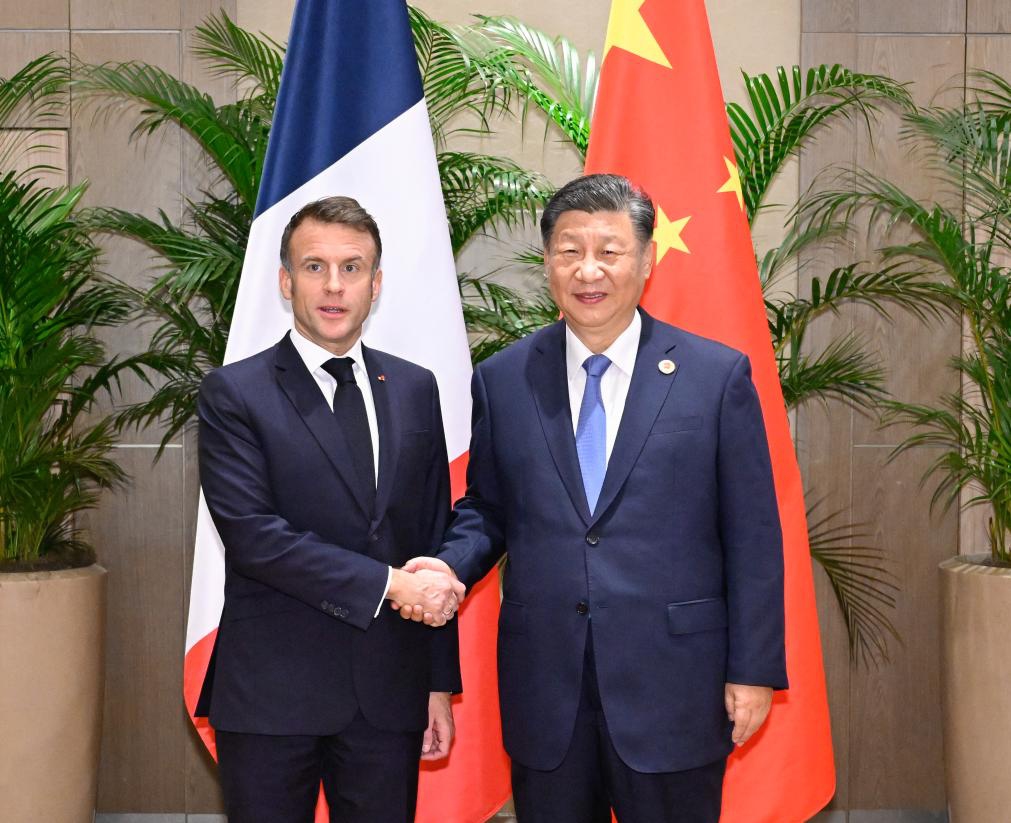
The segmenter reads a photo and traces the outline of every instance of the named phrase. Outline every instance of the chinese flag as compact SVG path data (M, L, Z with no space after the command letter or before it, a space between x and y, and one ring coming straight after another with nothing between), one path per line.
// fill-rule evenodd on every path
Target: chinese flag
M748 744L731 755L724 787L723 823L798 823L811 817L828 802L834 791L834 763L800 474L792 444L768 328L705 8L703 0L613 0L585 172L608 172L626 175L651 195L657 207L656 262L642 305L657 318L744 351L750 357L767 429L784 538L786 634L789 692L777 692L768 722Z

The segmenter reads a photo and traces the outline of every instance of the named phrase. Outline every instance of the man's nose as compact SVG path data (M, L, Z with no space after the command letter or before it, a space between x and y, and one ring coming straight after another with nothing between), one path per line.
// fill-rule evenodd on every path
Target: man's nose
M603 273L598 261L592 255L588 255L580 261L577 271L577 275L581 281L592 281L600 278Z
M327 291L333 293L339 293L343 291L344 285L339 267L335 265L329 268L327 274L327 278L324 284Z

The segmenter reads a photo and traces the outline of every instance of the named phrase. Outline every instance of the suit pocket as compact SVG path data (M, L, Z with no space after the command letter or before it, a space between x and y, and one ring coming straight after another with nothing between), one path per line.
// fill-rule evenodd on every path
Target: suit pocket
M505 634L525 634L527 631L525 605L510 601L503 601L500 611L499 626L500 631Z
M680 635L727 628L728 622L727 611L725 599L721 598L709 598L668 604L668 630L671 635Z
M703 419L702 415L690 415L692 416L664 417L657 419L650 433L651 435L687 431L697 430L701 428Z

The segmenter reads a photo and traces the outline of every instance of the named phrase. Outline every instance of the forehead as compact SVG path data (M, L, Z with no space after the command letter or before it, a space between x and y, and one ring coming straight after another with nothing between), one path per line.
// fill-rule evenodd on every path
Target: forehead
M368 231L337 223L325 223L310 218L302 222L293 232L289 241L290 255L293 259L301 259L307 257L328 257L332 256L374 258L376 251L375 243Z
M624 211L604 211L588 212L576 210L570 210L561 213L555 225L552 239L598 236L602 238L634 241L635 233L628 213Z

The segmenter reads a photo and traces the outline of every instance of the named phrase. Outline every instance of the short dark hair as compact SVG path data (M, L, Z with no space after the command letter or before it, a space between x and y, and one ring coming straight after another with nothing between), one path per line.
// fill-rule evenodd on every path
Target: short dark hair
M591 174L574 179L556 191L546 206L541 217L540 226L543 245L548 248L557 222L562 213L569 211L581 211L591 213L603 211L627 213L641 246L646 247L652 239L655 220L654 204L647 193L624 176L613 174Z
M376 254L372 269L373 275L378 270L382 251L382 245L378 227L374 219L355 199L345 196L331 196L306 204L291 217L282 235L280 249L281 266L290 273L292 269L289 246L291 236L301 223L308 219L327 224L340 224L370 234L375 244Z

